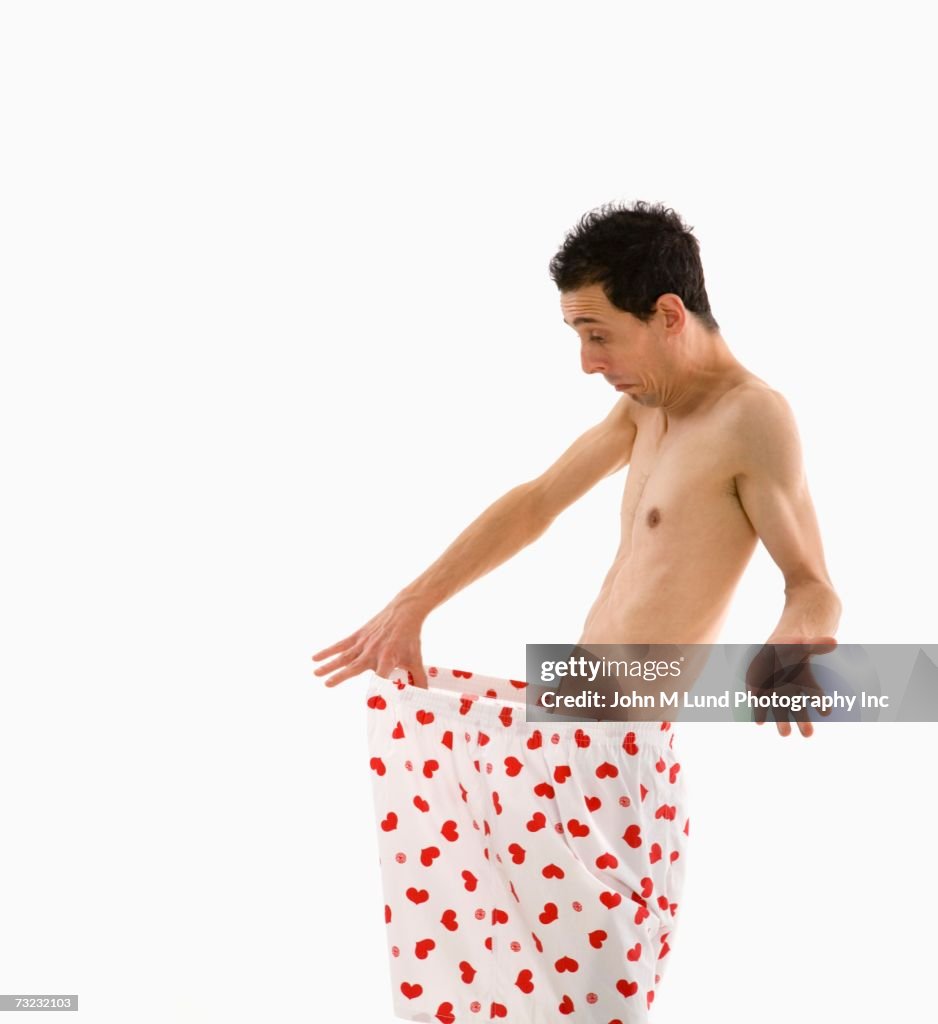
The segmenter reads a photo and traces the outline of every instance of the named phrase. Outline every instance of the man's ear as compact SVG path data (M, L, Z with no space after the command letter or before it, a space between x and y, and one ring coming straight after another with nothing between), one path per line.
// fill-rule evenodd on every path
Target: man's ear
M663 314L664 324L669 333L680 333L684 328L687 322L687 311L680 297L673 293L664 293L656 300L656 308Z

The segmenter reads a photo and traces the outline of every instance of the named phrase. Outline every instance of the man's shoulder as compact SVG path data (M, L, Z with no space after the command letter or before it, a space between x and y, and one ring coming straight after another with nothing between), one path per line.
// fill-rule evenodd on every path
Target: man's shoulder
M787 423L793 423L793 415L791 407L783 394L759 378L752 376L741 381L726 392L719 401L720 414L726 415L738 427L765 425L783 426Z
M726 394L721 402L725 416L724 423L735 441L734 449L748 461L754 458L758 461L784 458L797 448L799 443L797 426L792 408L783 394L760 379L754 378L743 382Z

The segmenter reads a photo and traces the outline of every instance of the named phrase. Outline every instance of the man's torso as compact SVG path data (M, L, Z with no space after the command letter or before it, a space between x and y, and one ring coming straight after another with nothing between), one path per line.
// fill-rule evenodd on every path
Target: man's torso
M695 412L680 420L667 417L662 410L631 403L636 433L621 505L621 538L616 557L584 625L580 644L657 643L713 643L728 609L731 595L755 548L758 538L739 500L733 475L738 471L741 443L732 410L742 392L769 388L757 378L749 374Z

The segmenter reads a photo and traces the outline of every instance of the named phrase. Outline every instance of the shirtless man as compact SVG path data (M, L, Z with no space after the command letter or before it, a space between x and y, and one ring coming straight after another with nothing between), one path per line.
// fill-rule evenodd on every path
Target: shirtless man
M716 641L734 590L760 538L783 574L785 599L781 616L757 661L768 676L781 651L804 651L793 663L811 683L808 656L832 649L842 607L826 570L818 525L805 478L796 423L784 397L741 365L729 349L710 310L696 239L673 210L639 202L630 207L607 205L583 218L551 262L551 275L559 289L563 320L579 337L582 370L603 377L621 396L604 419L581 436L543 474L510 490L481 514L432 565L359 630L313 656L314 660L337 656L314 672L332 686L369 669L387 677L396 668L408 668L416 686L427 687L420 646L421 626L431 610L538 538L558 515L602 479L629 465L621 506L621 541L612 565L585 622L579 644L708 644ZM791 725L784 714L776 720L781 736L790 735ZM814 730L805 714L797 722L806 738Z

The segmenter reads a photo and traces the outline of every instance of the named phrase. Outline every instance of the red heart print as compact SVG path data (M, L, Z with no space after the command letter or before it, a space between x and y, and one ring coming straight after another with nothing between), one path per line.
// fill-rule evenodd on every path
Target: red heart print
M647 908L643 906L639 906L636 910L634 921L635 925L641 924L644 919L650 916L650 913Z
M434 713L420 708L416 713L416 720L422 725L426 725L432 723L435 717Z
M546 878L556 878L560 879L565 877L564 871L558 866L552 863L551 863L542 868L542 875Z
M616 986L617 990L626 998L630 997L636 994L638 990L638 982L630 982L624 979L617 980Z
M523 765L522 762L513 756L509 756L504 759L506 774L510 777L514 777L518 775L522 769Z
M414 805L422 812L425 813L429 811L430 805L425 799L418 795L413 798Z
M539 919L541 923L547 925L558 919L558 912L556 904L548 902L544 905L544 909L539 915Z
M383 776L386 772L386 768L381 758L379 757L372 757L370 760L370 768L375 771L378 776Z
M601 949L608 936L604 930L594 930L587 935L591 946L597 949Z
M575 973L578 969L580 964L574 959L565 955L557 960L554 965L557 972L562 973L566 972Z
M470 696L462 695L460 699L460 714L464 715L468 714L475 701L475 698Z
M498 718L505 727L511 727L513 711L510 707L502 707L499 713Z
M600 808L602 803L599 797L590 796L585 798L586 808L592 813L596 811Z
M653 864L662 858L662 850L660 844L656 843L653 843L650 849L649 860Z
M393 739L399 739L404 737L404 730L399 720L396 724L394 729L391 734Z
M492 795L493 805L497 814L502 814L502 809L498 792L497 791L493 791Z
M666 768L666 763L663 758L659 758L655 766L658 773L664 772Z
M423 866L430 867L435 859L440 856L440 850L436 847L431 846L423 849L420 856L420 860Z
M450 931L456 931L458 928L457 916L455 911L451 909L447 909L441 917L441 924Z
M660 895L657 901L660 909L667 910L669 905L669 902L666 896Z
M656 818L663 818L667 820L674 820L676 813L676 806L663 804L657 809L655 815Z
M563 998L558 1005L559 1012L566 1015L572 1013L575 1008L574 1004L569 995L564 994Z
M546 825L546 816L541 812L535 812L531 819L526 823L527 830L531 832L535 832L543 829Z
M631 731L626 734L622 745L627 754L634 756L638 754L639 749L635 740L635 733Z
M435 941L431 938L427 938L419 941L415 945L415 956L419 959L423 960L426 959L430 951L434 949L436 945Z
M648 791L646 787L642 784L640 784L640 797L641 801L644 801Z
M639 847L642 842L640 825L633 824L628 827L623 835L624 840L628 846L634 849Z
M456 678L461 678L468 679L472 677L473 673L454 669L452 675Z
M511 679L510 678L509 683L517 689L523 689L527 687L526 681L522 681Z
M675 850L670 853L670 863L675 861L680 857L679 851Z
M439 763L434 759L429 759L424 762L423 773L426 778L432 778L434 772L439 769Z
M440 831L442 836L450 842L455 842L459 837L456 821L451 820L447 820L443 825Z
M403 982L400 987L404 996L409 999L413 999L419 996L423 991L421 984L411 984L407 982Z
M451 730L446 730L441 739L442 744L451 750L453 749L453 734Z
M572 774L570 767L565 765L559 765L555 768L553 776L556 783L563 784Z
M536 796L552 799L555 795L555 789L547 782L541 782L536 785L533 791Z
M590 830L589 826L582 824L576 819L570 819L567 824L567 829L570 834L575 837L580 838L584 837L590 834Z
M381 822L381 827L383 831L388 832L395 830L398 824L398 818L395 812L391 811Z
M459 965L461 972L460 978L463 982L468 984L472 982L477 972L471 964L467 961L461 961Z
M574 734L574 738L577 746L583 748L589 747L591 742L590 736L581 729L577 729Z
M532 750L540 748L542 745L542 735L540 731L535 729L527 739L526 744Z
M492 924L494 925L507 923L509 918L507 912L499 908L493 908L492 913Z
M416 889L415 887L411 887L406 890L406 895L413 903L418 905L426 902L429 898L429 891L422 889Z
M530 994L534 988L532 979L533 975L531 969L525 969L520 971L516 980L515 984L520 990L526 994Z
M494 1002L491 1005L490 1019L507 1016L507 1009L504 1005Z
M671 767L669 771L669 781L673 784L676 780L677 775L681 767L679 763L674 763Z
M474 874L467 870L462 871L462 877L464 881L464 886L467 891L472 892L477 888L478 880Z
M369 697L366 703L369 708L373 709L384 710L387 706L384 698L379 694Z
M436 1017L440 1022L440 1024L455 1024L455 1016L453 1012L453 1004L449 1002L442 1002L437 1010Z
M649 877L643 877L641 880L641 887L642 885L641 895L645 898L649 898L653 890L653 880Z
M613 909L619 905L622 901L622 897L620 893L610 891L606 890L599 895L599 901L609 909Z
M526 852L524 848L517 843L511 843L507 848L511 856L513 863L518 864L524 863Z
M596 858L596 864L597 868L602 869L608 868L613 869L618 866L618 859L610 853L606 852Z
M389 905L385 905L385 923L387 924L391 923L392 915L391 909Z
M640 958L641 952L641 942L637 942L632 948L628 950L626 954L629 961L636 961Z
M478 746L485 746L489 741L489 736L479 730L478 735Z
M598 778L614 778L618 776L618 768L614 765L608 762L604 762L596 768L596 774Z

